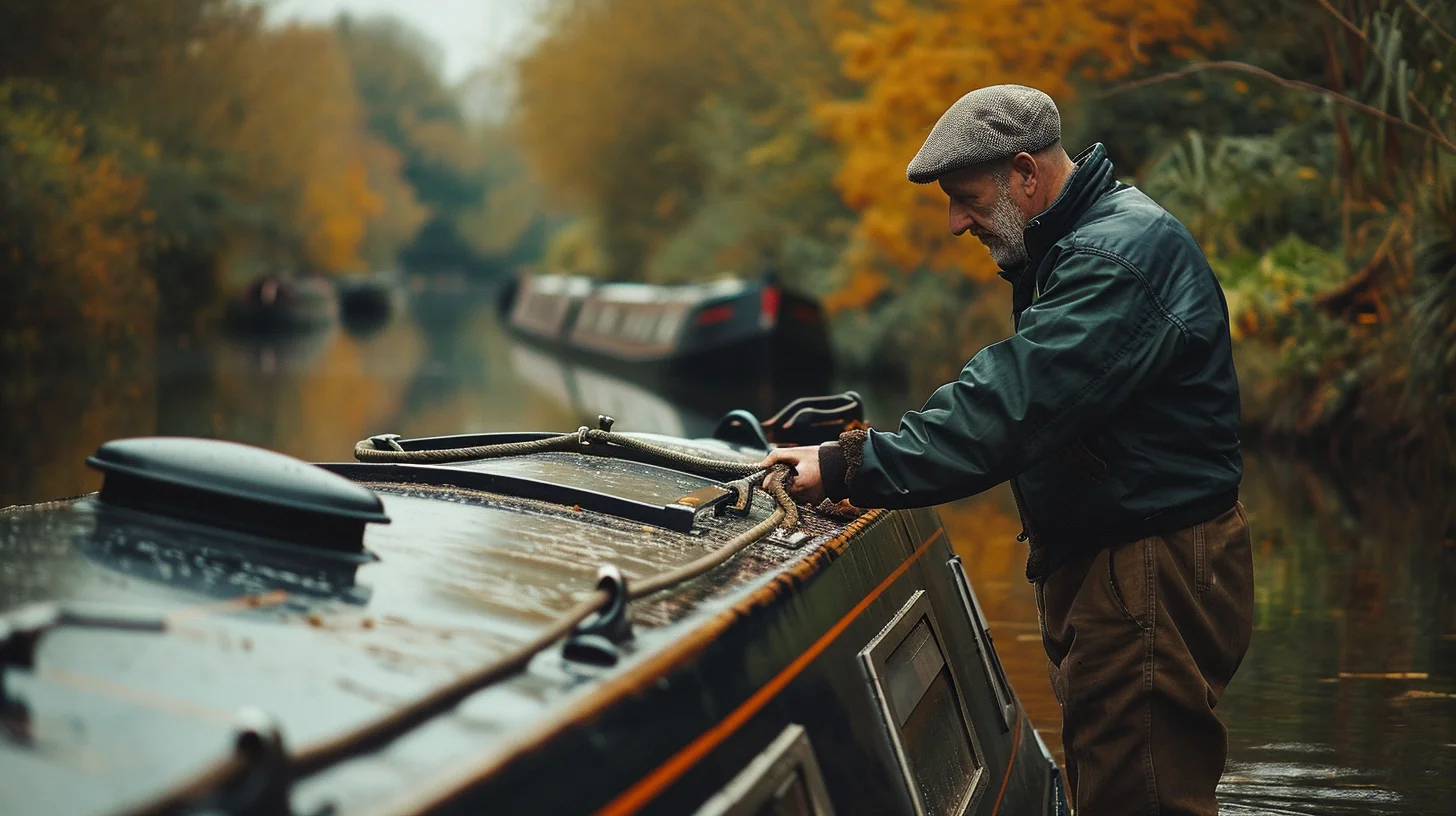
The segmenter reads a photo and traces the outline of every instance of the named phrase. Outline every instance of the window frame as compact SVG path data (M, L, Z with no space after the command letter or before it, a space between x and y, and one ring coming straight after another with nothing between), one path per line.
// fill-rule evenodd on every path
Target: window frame
M960 556L954 554L946 563L968 616L983 670L995 699L1003 733L1008 732L1016 721L1016 713L1019 703L1006 677L978 599L966 573Z
M752 816L778 792L785 780L797 773L803 780L811 811L816 816L834 816L834 810L819 766L806 730L798 723L791 723L762 751L751 760L728 782L694 812L694 816Z
M963 726L967 735L975 768L965 793L952 812L962 816L973 809L983 793L987 783L986 761L975 726L966 706L963 684L936 618L928 595L924 589L917 589L889 622L858 654L868 676L879 714L890 741L916 816L928 816L914 772L910 765L897 719L890 706L890 700L884 685L888 658L902 644L922 618L926 621L944 660ZM922 698L929 686L920 692Z

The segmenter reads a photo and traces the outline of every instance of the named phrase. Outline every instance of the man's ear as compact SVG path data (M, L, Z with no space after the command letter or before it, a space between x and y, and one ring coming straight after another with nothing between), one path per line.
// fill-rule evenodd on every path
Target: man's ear
M1035 158L1027 152L1021 152L1011 158L1011 169L1013 173L1012 184L1019 187L1023 195L1029 198L1034 195L1040 180L1039 175L1039 168Z

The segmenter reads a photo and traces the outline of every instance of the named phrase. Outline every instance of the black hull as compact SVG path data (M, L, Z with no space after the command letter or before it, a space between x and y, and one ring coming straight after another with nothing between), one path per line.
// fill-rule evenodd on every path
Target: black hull
M318 280L298 281L283 279L260 279L230 300L224 313L224 325L233 335L241 337L261 337L310 333L329 328L339 320L338 292L330 282Z
M835 562L819 574L808 564L719 616L727 623L617 686L626 693L616 701L579 703L579 719L503 763L483 757L477 765L468 760L425 784L405 809L447 813L693 814L710 792L719 791L789 726L800 725L808 734L836 814L916 814L909 787L866 686L859 653L915 594L923 591L942 628L949 654L978 655L962 601L948 577L959 566L934 512L922 511L911 514L877 513L867 517L852 546L821 557ZM957 814L1037 814L1058 812L1061 783L1019 705L1008 727L995 727L1002 715L976 666L958 666L957 676L983 761L966 809Z
M603 660L581 658L587 623L556 630L609 566L630 585L676 572L781 518L773 500L757 492L743 513L721 512L735 497L718 479L655 463L681 453L752 467L758 452L713 441L644 435L586 439L573 434L513 433L425 439L375 438L373 450L406 453L547 441L549 449L439 464L428 453L406 461L322 466L208 440L139 440L114 444L92 459L108 478L101 495L0 511L0 550L12 568L0 574L0 725L26 738L0 742L1 812L109 813L150 801L185 802L219 812L696 814L783 812L762 798L806 797L812 814L1064 814L1057 771L1006 682L974 594L935 511L870 511L853 519L802 511L798 522L630 603L630 629L610 635ZM231 712L242 710L246 727L280 735L275 754L231 750Z

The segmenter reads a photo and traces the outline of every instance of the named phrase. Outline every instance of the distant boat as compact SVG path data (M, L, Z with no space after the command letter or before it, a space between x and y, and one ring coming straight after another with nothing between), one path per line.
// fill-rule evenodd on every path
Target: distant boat
M707 283L675 285L597 282L583 277L544 275L521 278L504 307L508 326L518 335L537 342L619 364L638 366L667 366L678 372L723 373L748 369L775 374L807 370L827 371L830 361L823 311L814 300L785 289L773 281L727 278Z
M332 326L339 317L338 294L333 283L322 276L292 277L269 274L256 279L229 302L225 317L228 326L236 331L271 334L310 331Z
M366 275L341 275L336 281L341 322L350 333L359 336L368 336L384 327L399 309L404 297L403 281L394 273L385 272Z

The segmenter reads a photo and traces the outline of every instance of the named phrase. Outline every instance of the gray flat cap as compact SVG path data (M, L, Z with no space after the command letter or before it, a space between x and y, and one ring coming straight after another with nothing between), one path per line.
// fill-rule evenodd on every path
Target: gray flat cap
M965 94L942 115L907 169L907 178L914 183L929 183L950 172L975 164L1009 158L1021 152L1033 153L1054 144L1061 136L1060 114L1052 98L1041 91L1021 85L1008 84L985 87Z

